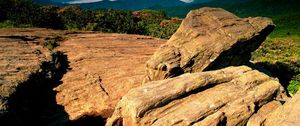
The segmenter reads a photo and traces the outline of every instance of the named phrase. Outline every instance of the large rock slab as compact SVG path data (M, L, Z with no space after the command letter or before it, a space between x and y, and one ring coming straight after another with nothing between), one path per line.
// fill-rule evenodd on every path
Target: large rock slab
M149 37L137 35L116 34L94 33L86 33L84 34L70 35L67 41L63 42L57 50L64 52L68 57L70 70L65 74L61 80L62 84L54 89L59 93L56 96L57 103L63 106L68 115L70 120L77 120L86 117L99 117L106 118L110 117L113 112L115 106L122 96L128 92L131 89L141 85L144 74L144 66L146 61L161 44L165 43L165 40Z
M221 68L232 65L240 65L249 62L251 56L250 53L257 49L265 39L267 35L272 32L275 27L271 19L262 17L240 18L231 13L220 8L209 8L205 7L197 10L192 10L183 21L176 33L169 39L167 43L161 46L155 53L147 63L146 68L146 73L145 82L169 78L186 73L197 72Z
M18 86L23 82L28 80L30 75L34 73L36 73L41 69L40 66L43 61L47 61L50 53L46 51L42 47L30 42L19 39L25 36L17 36L11 37L11 35L1 35L0 38L0 94L0 115L7 110L8 105L7 104L9 98L15 91ZM44 53L35 53L33 52L37 50L43 50Z
M157 126L182 125L186 126L190 125L209 126L226 125L230 126L241 125L245 125L250 117L264 105L270 102L279 100L283 98L282 93L283 89L279 82L268 76L258 71L245 66L241 66L239 67L230 67L223 69L214 71L195 73L188 73L175 78L158 81L153 81L131 90L126 94L118 104L112 117L108 119L107 126L125 126L150 125Z
M46 120L48 121L52 119L53 113L56 110L49 110L43 102L46 98L46 105L52 102L49 98L51 94L45 94L49 97L45 97L44 93L51 93L44 90L48 85L41 80L50 79L52 74L52 69L54 70L55 64L53 60L55 59L54 53L45 48L42 43L43 43L50 37L64 34L65 32L42 29L22 28L24 29L0 29L0 121L1 125L26 125L30 123L32 125L46 125Z

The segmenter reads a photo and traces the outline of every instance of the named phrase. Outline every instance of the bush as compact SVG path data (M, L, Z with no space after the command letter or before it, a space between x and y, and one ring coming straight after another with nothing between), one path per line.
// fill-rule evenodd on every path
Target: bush
M175 33L178 28L180 24L179 24L173 23L175 24L171 24L167 26L161 26L158 24L150 24L145 26L144 30L144 34L147 35L155 37L160 38L168 39L169 38Z
M98 11L96 14L96 22L94 23L97 23L95 27L95 30L105 32L110 32L135 34L133 33L139 33L137 25L134 19L136 19L135 18L130 11L123 11L110 10L106 11Z
M66 6L68 7L61 8L58 13L59 17L62 22L63 26L64 24L64 29L73 30L80 30L84 28L89 23L93 22L94 17L92 12L87 10L80 10L82 9L78 6Z
M294 94L298 93L297 92L300 88L300 74L299 74L294 77L293 78L290 82L287 88L289 92L289 93Z
M168 19L170 19L166 16L165 12L161 11L153 10L143 10L141 11L137 11L133 13L136 18L137 18L138 22L141 22L145 24L160 24L161 22L162 21Z
M47 49L51 51L52 50L58 46L59 46L59 42L63 41L65 39L63 37L59 36L52 36L48 38L47 37L45 43L43 43L43 46L47 48Z
M36 15L37 19L37 21L36 19L35 25L41 27L57 29L62 29L64 26L63 21L62 23L61 19L58 14L58 10L61 8L54 6L42 6L44 7L40 7L38 12L39 12L37 16Z
M5 2L1 2L0 4L1 8L4 13L6 20L10 20L13 21L18 24L34 24L38 10L39 6L33 4L31 0L5 0Z
M62 8L54 6L40 6L32 3L31 0L8 0L4 1L0 1L0 21L6 21L0 24L1 27L30 27L34 26L54 29L81 30L111 32L119 33L138 34L148 35L161 38L168 38L175 32L178 27L180 23L176 22L176 23L169 19L163 11L151 10L145 10L133 12L129 11L105 10L92 11L90 10L83 10L78 6L67 6ZM161 25L162 21L164 25Z
M162 38L166 39L171 37L171 35L175 33L175 32L178 28L181 22L181 20L177 19L171 19L170 21L170 18L166 16L165 12L161 11L153 10L141 10L143 11L138 11L133 13L134 15L137 19L138 23L138 27L140 31L140 34L147 35L155 37Z
M8 20L5 21L0 23L0 28L11 28L16 27L16 23L12 21Z

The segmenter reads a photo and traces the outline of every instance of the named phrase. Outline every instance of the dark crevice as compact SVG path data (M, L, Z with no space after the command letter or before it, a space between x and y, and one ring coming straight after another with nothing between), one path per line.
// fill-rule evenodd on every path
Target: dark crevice
M56 52L52 54L52 60L48 62L43 62L41 65L41 69L39 72L31 74L27 81L20 84L19 85L14 93L8 100L8 114L4 117L0 119L1 124L12 126L33 125L39 125L41 126L48 125L50 126L59 125L67 121L68 117L67 113L64 110L64 106L57 105L55 97L56 92L52 89L62 83L59 81L66 72L68 67L69 67L68 63L67 56L60 52Z
M57 92L52 89L58 86L63 82L60 81L69 68L69 63L67 55L60 52L53 52L52 55L52 60L48 62L43 62L41 65L41 70L38 72L31 75L26 82L21 83L20 85L8 100L8 113L0 118L1 125L6 126L21 126L25 125L50 126L102 126L106 124L106 120L101 117L90 116L86 116L74 121L70 121L68 115L65 110L63 106L57 104L55 95L56 96Z
M270 73L273 73L269 75L271 76L279 79L279 81L285 89L287 91L288 91L287 88L289 84L289 83L292 79L293 75L297 74L296 73L296 71L292 69L291 70L290 64L283 63L279 62L277 62L273 64L266 62L257 62L259 63L255 63L255 65L259 66L259 67L268 71L270 71Z
M176 77L180 75L184 74L184 70L180 67L175 67L171 69L168 73L168 78L171 78Z
M287 88L291 79L292 79L293 75L295 75L296 72L291 69L290 70L289 64L282 63L278 62L274 64L266 63L268 62L264 62L250 63L250 62L247 64L246 65L253 69L257 70L269 76L274 78L278 78L279 82L284 88L286 92L286 95L290 97L290 95Z
M23 41L33 41L39 38L40 37L34 36L0 36L0 38L6 38L15 39L19 39Z
M222 121L217 124L217 126L226 126L227 124L227 117L225 116L222 120Z

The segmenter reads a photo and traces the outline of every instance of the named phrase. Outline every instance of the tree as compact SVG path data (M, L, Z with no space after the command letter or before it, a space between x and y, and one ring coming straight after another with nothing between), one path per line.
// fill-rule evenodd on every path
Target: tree
M82 29L89 23L93 22L93 19L94 15L92 11L86 10L80 10L82 9L78 6L68 6L61 9L60 9L58 13L61 20L64 25L65 30L66 29L73 30L78 30Z
M31 0L8 0L4 2L1 2L0 4L1 8L4 13L6 20L10 20L15 22L18 24L33 24L37 14L39 6L34 4L33 4Z
M98 11L96 15L96 21L97 25L96 26L96 30L104 32L109 32L126 33L138 33L138 28L136 23L134 20L135 17L131 14L133 13L129 11L123 11L109 10L107 11Z
M40 7L38 12L40 13L36 16L37 21L36 19L34 24L40 27L50 28L57 29L63 29L64 27L64 26L58 14L58 10L61 8L54 6L42 6L44 7Z

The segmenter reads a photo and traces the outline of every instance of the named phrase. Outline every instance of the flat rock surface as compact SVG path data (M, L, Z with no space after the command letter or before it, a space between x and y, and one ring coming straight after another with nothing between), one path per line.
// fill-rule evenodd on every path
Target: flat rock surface
M108 119L107 126L137 126L141 125L162 126L180 125L187 126L191 125L198 126L211 126L226 125L231 126L242 125L246 125L249 118L263 106L268 103L282 98L283 87L274 79L258 71L245 66L238 67L230 67L223 69L214 71L185 74L175 78L158 81L153 81L131 90L121 99L116 108L112 117Z
M36 36L39 36L39 38L44 38L52 35L51 31L44 29L0 29L0 114L7 111L7 101L9 98L23 82L26 82L29 78L29 76L39 71L41 63L46 61L51 58L50 52L46 49L39 45L39 40L37 40Z
M160 80L177 76L186 73L198 72L218 69L233 65L241 65L249 62L251 56L251 52L255 51L265 39L267 35L272 32L275 26L271 19L262 17L244 18L240 18L225 10L220 8L209 8L205 7L200 9L190 11L186 18L183 21L179 28L168 41L168 42L159 48L147 63L146 68L146 73L145 82L156 80Z
M89 33L85 34L71 35L67 41L63 42L57 50L64 52L68 56L69 66L70 70L65 74L61 80L62 84L54 89L58 92L56 97L57 103L65 107L65 111L68 113L70 120L75 120L85 116L100 116L104 118L109 117L112 113L116 104L124 94L125 94L131 89L140 85L143 79L145 64L146 61L161 44L165 43L165 40L161 40L155 38L136 35L108 34L96 33Z
M41 110L45 110L42 102L44 98L48 101L52 101L46 97L43 97L46 92L44 87L48 85L40 81L46 78L51 78L44 76L45 69L42 68L42 64L47 62L51 62L53 58L51 51L45 48L43 44L49 37L54 36L65 34L65 32L61 31L57 31L45 29L31 28L19 28L17 29L0 29L0 122L4 124L10 123L6 125L17 125L24 124L27 120L27 123L34 124L40 124L41 122L45 123L45 120L49 121L51 115L54 115L50 112L49 111L41 112ZM46 115L49 117L41 117L41 115ZM51 96L51 92L48 93L47 96ZM48 66L49 68L52 66Z

